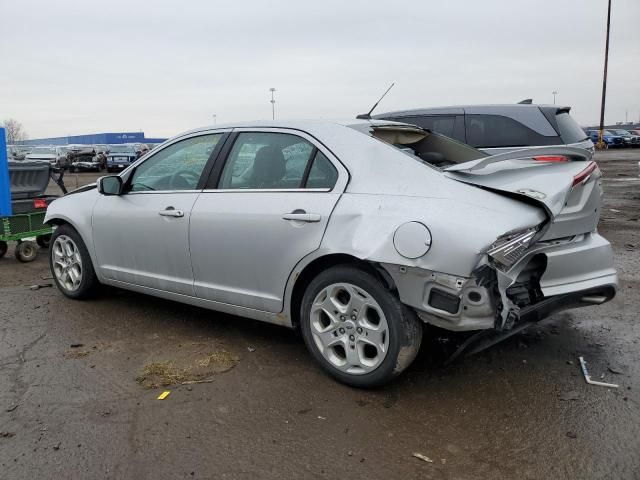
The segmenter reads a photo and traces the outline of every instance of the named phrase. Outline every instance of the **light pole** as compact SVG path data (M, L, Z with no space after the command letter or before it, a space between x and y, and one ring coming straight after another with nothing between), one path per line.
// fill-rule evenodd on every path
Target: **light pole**
M213 118L213 122L214 126L217 125L217 114L213 114L212 116Z
M273 87L269 89L271 93L271 98L270 102L272 105L272 119L275 120L275 105L274 92L277 90Z
M598 140L595 148L602 149L607 148L603 141L604 117L605 110L606 90L608 60L609 44L610 24L611 4L611 0L608 0L607 26L606 33L605 58L604 66L603 81L601 105L601 110Z
M553 96L553 103L555 106L556 102L556 97L558 93L558 91L554 91L552 92Z

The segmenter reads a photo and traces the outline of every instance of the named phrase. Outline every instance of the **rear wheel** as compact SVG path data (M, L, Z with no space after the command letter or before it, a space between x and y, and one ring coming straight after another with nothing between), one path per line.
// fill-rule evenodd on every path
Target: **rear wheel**
M301 330L306 344L314 358L326 372L338 380L351 386L368 388L385 384L411 364L419 349L422 336L422 325L414 313L399 301L372 273L353 266L337 266L323 272L312 281L304 294L301 310Z
M52 235L49 256L50 268L57 286L64 295L76 299L88 298L94 293L98 285L98 280L95 273L90 256L84 242L76 230L69 225L62 225L56 229Z
M38 251L36 243L31 241L22 241L17 244L15 249L14 254L17 260L24 263L30 262L36 259Z

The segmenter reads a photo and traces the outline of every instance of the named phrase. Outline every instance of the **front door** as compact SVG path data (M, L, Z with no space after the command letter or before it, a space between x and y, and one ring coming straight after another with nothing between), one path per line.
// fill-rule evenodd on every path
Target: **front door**
M103 275L108 279L180 294L193 295L193 275L189 250L189 223L191 212L202 186L201 181L206 166L215 156L223 132L192 136L177 141L159 150L138 165L126 183L125 194L117 196L101 196L93 211L93 235L98 267Z
M319 247L332 211L346 185L347 173L340 163L330 159L330 153L316 146L310 138L299 132L293 134L273 129L269 131L247 131L238 133L222 169L198 198L192 210L190 232L190 242L196 295L209 300L271 312L282 311L285 286L292 270L301 259Z

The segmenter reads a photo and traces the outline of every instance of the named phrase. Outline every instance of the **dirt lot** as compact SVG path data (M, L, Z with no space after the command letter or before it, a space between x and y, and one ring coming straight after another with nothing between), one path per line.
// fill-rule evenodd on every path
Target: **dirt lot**
M44 250L32 264L19 264L10 254L0 261L0 477L4 479L59 478L344 478L435 478L439 479L590 478L638 479L640 472L640 294L640 185L639 172L640 150L599 153L597 159L605 175L605 203L600 230L614 245L621 283L617 298L606 305L561 313L490 350L443 368L442 359L457 337L430 330L418 360L400 379L385 389L365 392L336 384L316 368L297 334L286 329L109 288L94 301L77 302L66 299L54 288L29 289L34 284L51 284ZM595 377L620 384L619 390L585 385L577 356L584 354ZM155 399L164 390L150 387L207 378L212 382L173 386L165 401ZM68 178L68 183L81 185L96 175L82 174ZM432 463L412 457L415 451L427 456Z

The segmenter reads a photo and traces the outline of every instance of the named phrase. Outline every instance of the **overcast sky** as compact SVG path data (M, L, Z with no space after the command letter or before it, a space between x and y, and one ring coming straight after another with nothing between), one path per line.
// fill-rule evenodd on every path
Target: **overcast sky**
M479 103L512 103L528 97L539 103L553 103L552 91L558 90L558 103L573 106L572 113L581 125L597 123L599 116L606 18L606 0L509 0L385 1L325 0L313 2L261 0L213 1L139 1L0 0L0 120L12 117L22 121L31 138L77 134L143 130L147 136L172 136L184 130L213 123L213 113L219 122L270 118L269 87L276 87L276 118L349 118L366 111L393 80L396 85L376 112L419 107ZM626 110L630 120L640 120L640 0L613 0L606 122L624 121Z

